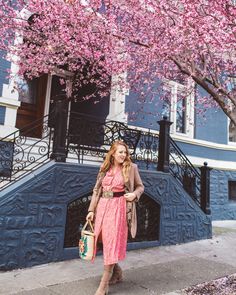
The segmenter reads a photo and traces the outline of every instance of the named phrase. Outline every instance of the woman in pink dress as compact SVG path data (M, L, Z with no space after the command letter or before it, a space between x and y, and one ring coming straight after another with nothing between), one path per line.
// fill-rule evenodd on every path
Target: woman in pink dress
M135 201L138 201L144 189L138 170L137 166L131 162L127 145L122 141L115 141L112 145L100 169L94 189L86 219L95 220L95 248L98 240L101 240L103 245L104 269L100 284L95 295L104 295L108 294L108 285L117 283L122 281L122 271L117 261L123 260L126 256L126 252L128 232L128 224L131 231L132 237L135 237L137 225L135 206ZM127 208L130 208L129 213ZM127 218L128 211L128 220Z

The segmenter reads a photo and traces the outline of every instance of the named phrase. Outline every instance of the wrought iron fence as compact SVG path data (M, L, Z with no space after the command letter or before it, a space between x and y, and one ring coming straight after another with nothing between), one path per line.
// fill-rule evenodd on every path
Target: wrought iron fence
M194 167L186 156L181 150L171 137L169 137L170 145L169 154L169 158L170 162L169 165L170 173L178 180L185 190L200 207L201 183L201 176L198 170Z
M70 122L67 134L68 152L76 154L80 163L84 163L90 157L94 158L94 157L103 159L109 149L111 144L116 140L123 140L129 147L133 161L138 163L140 168L148 170L157 170L159 142L159 135L150 131L133 129L121 122L100 120L91 116L86 116L82 114L75 113L71 113ZM201 181L201 177L199 172L191 163L171 137L168 134L170 143L169 152L169 168L170 172L179 182L196 203L200 206Z
M142 131L138 141L136 151L133 157L134 161L139 163L139 166L143 168L148 170L150 169L157 170L158 156L159 138L158 134L153 133L149 131Z
M37 120L31 124L22 129L15 132L0 140L0 189L4 188L12 182L18 179L27 174L49 160L51 152L51 145L52 129L48 125L48 115L44 117ZM51 113L50 119L53 115Z
M116 140L123 140L128 145L133 161L137 162L148 170L153 165L157 164L158 158L158 150L159 138L157 134L152 133L149 131L143 131L130 128L123 123L115 121L104 121L94 117L76 113L71 113L67 135L67 149L69 153L73 153L77 155L79 163L82 163L90 157L98 157L103 158L108 151L112 143Z
M90 116L82 114L70 112L70 117L64 116L67 124L61 125L64 129L57 129L55 123L60 121L62 116L58 115L56 119L55 110L49 115L42 118L21 130L13 133L0 141L0 188L3 188L11 182L30 172L49 160L52 152L56 146L52 147L52 134L54 133L54 142L56 135L61 137L62 131L67 135L60 138L66 143L65 152L65 159L70 154L74 154L80 163L86 163L86 161L102 160L112 144L115 140L122 140L128 145L131 155L133 161L138 163L140 168L146 169L157 170L158 158L162 158L159 152L159 147L163 147L164 143L160 143L160 135L149 130L130 128L126 124L115 121L107 121ZM180 183L197 204L200 206L201 188L201 176L199 172L191 163L167 132L165 135L169 136L169 145L165 145L166 154L170 172ZM62 141L58 140L60 146ZM61 146L59 148L61 153Z

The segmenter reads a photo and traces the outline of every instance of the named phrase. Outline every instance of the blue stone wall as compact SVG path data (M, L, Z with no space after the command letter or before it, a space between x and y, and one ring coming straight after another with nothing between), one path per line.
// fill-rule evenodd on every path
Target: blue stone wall
M149 171L142 175L145 187L145 193L155 200L160 204L161 208L160 233L160 244L163 245L175 244L193 241L204 238L210 238L212 234L211 229L211 216L205 215L173 177L169 174L154 172Z
M221 220L236 219L236 202L232 201L229 201L228 194L228 181L231 180L236 181L236 171L231 171L217 170L213 169L211 172L211 177L210 192L212 216L213 220Z
M98 171L98 167L62 163L52 163L50 165L40 169L41 171L30 176L3 191L0 196L0 269L4 270L22 267L26 267L44 263L78 257L78 253L77 249L73 248L64 249L64 241L67 207L70 202L81 197L92 190L96 177ZM163 245L176 244L211 237L211 217L204 214L184 191L174 178L167 174L162 173L141 171L141 176L145 186L145 192L149 197L158 202L161 207L160 220L160 239L156 244ZM145 243L135 243L134 248L146 247Z
M236 202L232 201L229 201L228 190L228 181L231 180L236 181L236 171L230 170L232 171L213 169L210 173L211 176L210 181L210 195L212 216L213 220L219 220L236 219ZM235 162L236 156L236 151L228 151L221 149L216 149L208 147L193 145L195 144L189 144L176 141L178 145L185 154L197 157L202 158L202 164L209 159L224 161Z

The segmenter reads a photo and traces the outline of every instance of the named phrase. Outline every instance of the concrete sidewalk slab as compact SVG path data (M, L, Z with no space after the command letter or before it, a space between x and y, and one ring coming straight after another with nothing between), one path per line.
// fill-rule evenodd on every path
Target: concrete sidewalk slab
M236 230L236 220L224 220L220 221L212 221L212 226L215 227L229 228L230 229Z
M194 285L204 281L227 275L227 274L236 272L236 267L230 267L226 264L218 263L195 257L189 257L166 263L156 264L138 268L135 268L125 271L125 281L121 284L115 286L111 286L110 290L110 294L131 295L145 295L156 294L154 295L165 294L183 288L190 285ZM85 295L94 294L99 283L100 277L86 279L62 284L50 285L46 288L36 289L32 294L32 290L18 293L20 295L29 295L33 294L46 295L56 294Z
M171 295L182 294L181 289L230 274L236 273L236 253L235 249L236 241L236 221L235 226L230 223L219 224L213 229L222 228L219 234L214 235L213 239L197 241L191 243L172 246L159 247L143 250L128 251L127 255L127 259L121 263L125 276L124 282L110 288L110 294L119 295L136 295L165 294ZM71 295L93 295L98 285L103 267L103 261L102 256L98 256L94 264L80 260L74 260L37 266L31 268L6 272L0 272L0 295L6 295L14 294L23 295L60 295L64 294Z

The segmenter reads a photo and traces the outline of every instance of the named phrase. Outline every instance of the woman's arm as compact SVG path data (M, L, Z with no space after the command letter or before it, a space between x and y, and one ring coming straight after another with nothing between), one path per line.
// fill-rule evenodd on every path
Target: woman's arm
M88 210L88 212L95 212L96 207L98 202L102 187L101 184L102 179L102 175L100 171L99 174L98 174L96 183L94 187L93 192L90 203Z
M139 174L138 168L136 164L133 164L133 173L131 173L131 177L133 177L133 192L126 193L124 196L125 196L126 200L130 202L134 201L138 201L140 197L144 191L144 186L142 182L141 178Z
M141 179L137 165L135 165L134 168L134 193L136 196L137 200L137 202L144 191L144 186Z

